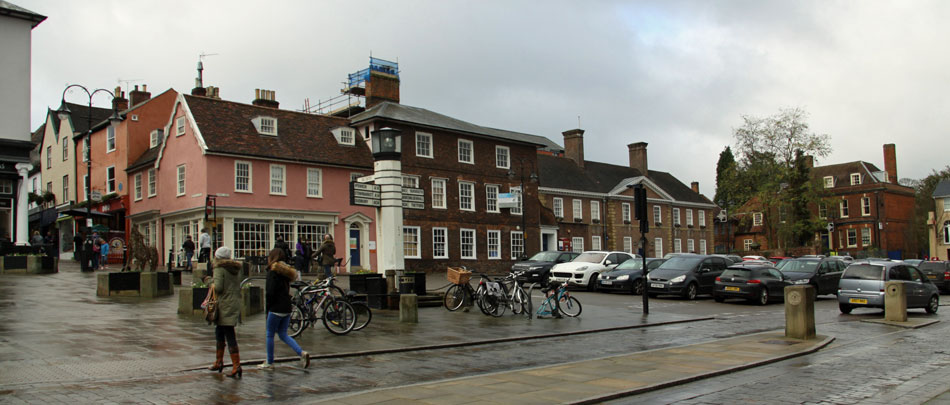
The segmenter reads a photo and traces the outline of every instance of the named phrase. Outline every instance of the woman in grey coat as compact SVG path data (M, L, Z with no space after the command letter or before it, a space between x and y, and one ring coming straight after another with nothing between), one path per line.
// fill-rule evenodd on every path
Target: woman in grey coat
M231 259L231 250L227 247L221 247L216 250L213 271L213 284L209 287L214 288L218 303L218 314L215 322L216 352L216 361L209 369L221 372L223 368L223 359L224 349L227 344L232 362L232 369L228 377L242 377L243 371L241 367L238 344L236 340L235 327L240 318L241 299L240 282L242 263Z

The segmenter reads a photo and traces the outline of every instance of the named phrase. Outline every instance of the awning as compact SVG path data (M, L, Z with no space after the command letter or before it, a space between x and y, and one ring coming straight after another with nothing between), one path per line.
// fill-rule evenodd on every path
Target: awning
M63 211L59 211L59 216L61 217L65 215L67 216L80 217L87 217L87 210L82 208L71 208ZM96 217L103 217L107 218L113 216L96 210L91 210L91 216Z

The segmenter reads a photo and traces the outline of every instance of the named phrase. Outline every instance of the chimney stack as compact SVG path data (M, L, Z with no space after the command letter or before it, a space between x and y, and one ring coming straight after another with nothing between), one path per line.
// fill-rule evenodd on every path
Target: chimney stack
M252 103L253 105L258 106L269 108L278 109L280 104L275 99L275 91L269 90L255 89L255 98Z
M648 171L647 148L648 143L644 142L639 142L628 144L629 160L629 165L631 168L638 169L643 176L648 176Z
M202 97L206 96L207 92L205 88L201 86L201 82L200 79L196 78L195 81L195 87L192 89L191 94L195 96L202 96Z
M898 182L896 163L896 148L895 144L883 144L884 156L884 169L887 174L888 178L888 182L895 184L899 183Z
M386 73L371 69L369 77L365 84L366 102L366 108L368 109L376 105L387 101L396 103L400 103L400 80L397 75Z
M147 90L147 85L143 85L141 91L139 90L139 86L135 84L134 90L129 93L130 103L133 107L137 105L150 99L151 95Z
M691 187L692 191L698 194L700 193L699 188L699 182L693 181L695 182L691 182Z
M129 100L125 98L125 94L124 91L121 91L121 87L117 86L114 92L113 107L120 112L128 109L129 105Z
M562 132L564 139L564 144L565 156L570 159L573 160L578 167L583 168L584 166L584 150L583 135L585 131L578 128Z

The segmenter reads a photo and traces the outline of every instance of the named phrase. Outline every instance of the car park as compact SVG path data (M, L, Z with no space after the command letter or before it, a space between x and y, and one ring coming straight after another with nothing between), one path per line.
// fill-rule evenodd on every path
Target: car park
M597 290L602 291L624 291L639 295L643 293L642 274L643 276L643 258L637 258L632 260L627 260L611 270L601 273L597 281ZM646 258L647 266L647 272L651 271L660 266L667 259L655 258Z
M738 263L743 261L742 257L737 255L731 254L715 254L712 256L722 257L726 259L730 262L733 263Z
M945 292L950 292L950 261L923 261L918 265L918 269L933 283L937 286L940 291Z
M793 259L791 257L777 256L773 256L775 257L770 257L767 259L775 265L779 263L784 260L791 259Z
M514 264L511 268L511 272L523 271L524 273L518 277L518 282L529 283L538 283L542 285L546 285L552 267L557 264L569 262L578 256L580 252L564 251L543 251L535 254L528 259Z
M570 262L555 265L551 270L551 275L550 280L562 283L570 283L586 287L592 291L596 289L599 274L614 268L618 265L637 256L626 252L610 251L588 251L582 253Z
M768 260L768 259L762 256L754 255L746 255L748 256L743 256L742 259L744 261L753 260L764 261Z
M847 266L843 261L830 258L821 259L813 258L786 259L777 267L784 275L787 280L793 285L812 285L815 289L816 295L836 294L838 288L838 284L841 277L842 273Z
M789 283L781 272L771 266L762 264L737 264L726 268L716 280L713 295L715 302L722 302L729 298L741 298L760 305L765 305L772 301L784 300L784 289Z
M939 307L939 291L933 283L916 268L900 261L869 260L853 263L847 267L841 277L838 290L838 298L839 308L842 313L848 314L855 308L863 307L884 308L885 283L889 281L900 281L904 283L907 308L924 308L927 313L932 314L936 313Z
M833 256L828 256L828 258L833 259L844 261L846 263L850 263L854 261L854 257L847 255L831 255Z
M711 294L715 286L715 280L730 263L723 257L707 255L685 254L670 258L656 269L648 273L648 281L647 292L651 297L663 294L668 295L678 295L684 298L692 300L700 294Z

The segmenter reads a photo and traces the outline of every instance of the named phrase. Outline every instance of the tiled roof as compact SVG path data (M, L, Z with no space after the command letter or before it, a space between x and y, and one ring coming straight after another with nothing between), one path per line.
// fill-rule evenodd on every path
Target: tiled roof
M543 187L599 193L608 193L626 179L643 176L641 172L637 169L624 166L589 161L585 161L584 168L578 167L571 159L544 155L538 155L539 175L539 185ZM694 192L670 173L650 170L646 177L677 201L708 204L713 203L700 194Z
M944 179L937 183L932 196L935 198L947 197L950 196L950 180Z
M850 175L853 173L860 173L862 176L862 184L877 183L882 181L874 177L873 173L881 171L874 165L870 163L861 161L854 161L845 163L822 166L815 167L811 169L812 177L820 179L829 176L834 176L836 185L845 184L850 185Z
M344 118L295 112L189 95L183 95L194 118L209 152L226 153L254 157L271 158L356 167L373 167L373 161L370 150L365 143L357 141L355 145L340 145L330 130L348 125L349 121ZM251 120L260 116L277 118L277 137L259 134Z
M392 102L384 102L350 118L354 124L376 118L380 118L460 132L503 139L546 147L558 146L546 138L535 135L521 133L480 126L421 108L409 106Z
M154 147L147 150L137 159L132 164L127 167L126 172L130 173L138 169L151 164L156 160L160 152L161 148L159 147Z

